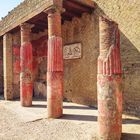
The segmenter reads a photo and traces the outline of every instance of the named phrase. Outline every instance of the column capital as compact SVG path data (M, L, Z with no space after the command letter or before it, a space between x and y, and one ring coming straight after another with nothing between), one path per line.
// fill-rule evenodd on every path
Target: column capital
M31 31L31 30L34 26L34 24L25 23L21 23L23 24L20 24L21 30L27 30Z
M62 13L66 10L63 9L63 0L51 0L53 1L53 5L50 7L44 10L45 13L50 14L48 13L53 13L57 12Z
M65 9L63 8L58 7L54 6L53 6L49 8L45 10L44 9L44 13L50 14L57 13L61 13L65 12Z
M20 25L21 31L21 44L25 43L26 42L30 42L30 38L31 30L34 26L35 25L27 23L23 23Z
M4 39L8 36L11 36L12 34L8 32L9 33L5 33L3 36L3 40Z
M61 37L61 15L62 9L56 8L52 8L51 6L51 8L47 10L48 18L48 35L49 37L53 36L57 36Z
M118 24L111 20L107 20L109 19L105 17L100 17L99 22L100 40L100 54L98 60L98 74L102 74L107 76L111 76L115 74L120 74L122 73L121 68L120 48L120 36L119 31Z

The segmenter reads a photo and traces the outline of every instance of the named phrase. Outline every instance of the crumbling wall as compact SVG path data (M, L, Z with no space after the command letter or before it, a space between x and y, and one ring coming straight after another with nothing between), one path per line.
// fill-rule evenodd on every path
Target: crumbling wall
M4 40L0 39L0 94L3 94L3 41Z

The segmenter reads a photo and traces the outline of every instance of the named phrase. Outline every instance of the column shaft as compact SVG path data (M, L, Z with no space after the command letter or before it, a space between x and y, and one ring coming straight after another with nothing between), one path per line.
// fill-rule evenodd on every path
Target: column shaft
M30 38L31 26L28 24L25 23L21 25L21 41L20 58L20 65L21 69L20 76L20 97L21 105L27 107L32 105L32 97L33 89L32 72L32 61L33 57L32 52L32 45L30 41Z
M100 17L100 54L98 60L98 74L97 79L98 99L98 120L99 134L99 138L103 140L120 140L121 136L122 126L122 84L121 69L120 48L120 39L118 25L112 21L109 20L103 17Z
M47 74L47 100L48 106L47 104L48 110L48 118L57 118L61 116L62 116L62 111L63 93L63 63L62 46L61 27L61 15L59 11L50 11L48 14L48 32L49 36L48 43L48 55Z
M12 100L13 98L13 76L12 61L12 54L13 56L12 51L12 35L9 33L8 33L4 35L3 38L3 64L4 68L3 66L4 70L3 68L4 76L4 96L5 100Z

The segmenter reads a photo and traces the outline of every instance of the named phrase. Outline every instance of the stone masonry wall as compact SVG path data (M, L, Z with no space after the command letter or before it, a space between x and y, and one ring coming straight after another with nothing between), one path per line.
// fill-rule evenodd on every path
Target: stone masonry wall
M68 99L67 100L78 103L92 106L93 105L95 106L97 103L97 84L96 86L97 78L97 74L96 76L97 68L97 59L98 55L99 47L98 41L99 43L98 34L98 20L94 14L92 14L92 16L87 14L83 14L82 18L73 18L72 22L65 21L64 25L62 26L63 44L65 45L80 42L82 45L82 59L64 60L64 97Z

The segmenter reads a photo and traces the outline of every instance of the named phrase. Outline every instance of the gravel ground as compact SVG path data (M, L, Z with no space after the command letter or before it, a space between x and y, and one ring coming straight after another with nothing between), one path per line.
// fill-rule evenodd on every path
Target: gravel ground
M95 120L89 116L88 116L84 115L84 114L84 110L86 114L87 112L94 112L91 110L83 109L81 113L76 110L74 110L74 109L67 112L69 114L70 112L78 114L80 114L79 116L77 115L67 115L60 119L39 119L34 121L28 122L24 122L19 118L20 114L16 113L9 108L9 109L5 106L12 106L12 104L17 104L12 102L11 102L6 105L8 103L2 102L4 103L0 102L0 140L96 140L97 128L97 126L96 117ZM128 119L128 117L126 117L123 121L123 129L122 140L140 140L140 120L134 118ZM85 116L86 117L87 121L80 121L82 120L81 115L82 112L85 120ZM28 114L23 114L24 117ZM16 107L18 106L13 106ZM71 112L74 111L76 112ZM21 112L24 113L26 112Z
M19 121L17 115L12 112L1 106L0 109L0 140L43 140L88 140L95 139L95 137L92 132L93 130L93 126L89 124L81 123L76 123L69 121L62 121L58 119L54 120L53 119L47 120L49 119L44 119L32 122L24 123Z

